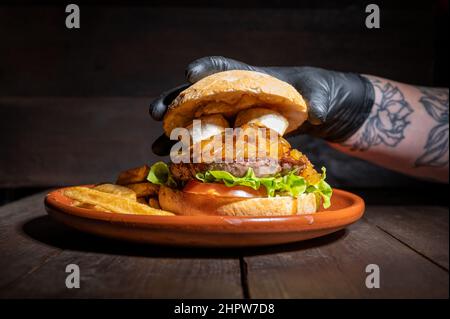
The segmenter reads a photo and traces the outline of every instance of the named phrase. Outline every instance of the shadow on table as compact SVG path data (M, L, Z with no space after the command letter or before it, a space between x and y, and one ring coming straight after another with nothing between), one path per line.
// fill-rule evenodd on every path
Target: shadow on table
M348 234L345 229L323 237L290 244L251 248L194 248L161 246L155 245L134 243L101 237L85 233L75 230L55 221L48 216L41 216L30 220L22 225L22 231L28 236L35 240L51 246L66 250L100 253L117 255L159 257L174 258L217 258L272 254L281 252L298 251L327 245L337 240L344 238Z

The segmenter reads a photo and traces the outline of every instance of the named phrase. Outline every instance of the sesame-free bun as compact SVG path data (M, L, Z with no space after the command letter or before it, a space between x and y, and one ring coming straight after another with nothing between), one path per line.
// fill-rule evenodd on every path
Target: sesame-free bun
M251 108L265 108L273 110L283 116L289 123L285 133L293 131L299 127L307 118L307 107L305 101L295 88L287 83L269 75L253 71L232 70L213 74L200 80L179 94L169 106L163 121L163 128L166 135L170 136L170 132L176 127L185 127L191 124L193 119L212 114L221 114L232 120L240 111Z
M178 215L208 215L231 216L286 216L315 213L318 207L316 198L314 194L304 194L297 198L288 196L266 197L251 198L235 197L227 197L210 194L198 194L185 192L167 187L161 186L159 193L159 203L162 209L172 212Z

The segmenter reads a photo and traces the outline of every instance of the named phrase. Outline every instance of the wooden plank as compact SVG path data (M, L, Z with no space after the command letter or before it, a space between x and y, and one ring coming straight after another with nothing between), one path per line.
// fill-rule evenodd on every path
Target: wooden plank
M105 239L77 232L55 222L44 213L43 202L43 193L0 208L1 223L0 262L0 298L31 298L58 297L71 298L104 297L119 298L123 297L138 298L242 298L239 258L234 256L211 251L168 248L134 244ZM79 265L81 272L81 289L67 289L65 285L65 267L72 263Z
M263 255L250 255L245 258L249 293L252 298L448 298L448 272L435 265L384 232L363 220L351 226L345 231L326 237L286 247L276 248ZM368 289L365 284L367 274L365 270L368 264L377 264L380 269L380 289ZM261 254L258 250L253 254Z
M447 207L419 206L373 206L368 208L364 217L369 221L388 233L441 266L448 270L449 264L449 211Z
M65 251L53 258L31 274L21 279L5 291L0 292L0 297L5 298L242 298L242 292L240 278L239 262L237 258L192 257L180 256L172 250L173 255L168 258L164 248L156 249L149 248L145 253L143 248L140 255L124 256L75 251ZM65 269L68 264L77 264L80 268L81 277L79 289L68 289L65 285L66 276Z
M91 183L106 181L114 181L121 170L160 160L162 159L151 152L151 146L153 139L162 134L161 124L152 120L148 114L148 105L151 98L50 98L1 98L0 103L0 145L2 145L2 155L0 159L0 187L53 186L59 185Z
M238 259L221 252L182 250L131 244L99 238L73 231L53 222L42 211L42 193L0 208L0 297L124 297L179 297L222 297L237 298L242 297ZM448 294L448 273L435 265L384 232L363 220L349 228L348 232L343 232L323 238L280 248L251 250L245 259L250 296L254 298L281 297L362 297L366 298L379 297L390 298L411 297L445 298ZM69 290L64 286L65 266L70 263L76 263L81 267L82 288ZM369 290L364 286L365 276L364 267L370 263L379 264L381 272L381 288Z
M25 276L46 262L51 258L61 252L60 248L48 245L35 240L24 233L24 228L28 223L33 222L35 217L43 214L43 198L46 193L40 193L16 202L0 207L0 290L4 289L19 279ZM40 223L38 220L33 223Z
M4 45L0 51L0 60L2 64L0 96L49 96L53 95L70 96L152 96L183 81L183 70L189 62L202 56L216 54L233 57L257 65L310 65L377 75L422 85L431 84L433 73L433 18L431 5L419 10L406 6L400 11L383 6L382 30L367 30L364 24L365 13L363 4L346 2L345 4L319 8L225 8L189 7L104 6L81 6L82 16L82 27L77 30L69 30L64 27L65 12L60 6L22 6L0 7L0 37Z

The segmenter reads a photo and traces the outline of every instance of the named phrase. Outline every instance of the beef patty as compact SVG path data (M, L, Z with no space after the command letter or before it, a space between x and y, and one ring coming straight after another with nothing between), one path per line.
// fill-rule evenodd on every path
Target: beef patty
M219 170L226 171L237 177L243 177L249 168L252 168L257 177L269 177L279 173L287 172L297 168L300 173L308 163L304 160L295 160L289 157L284 157L279 160L266 158L262 160L227 163L180 163L176 164L174 163L170 164L170 169L171 173L175 179L184 182L194 179L196 174L201 172L202 173L209 170Z

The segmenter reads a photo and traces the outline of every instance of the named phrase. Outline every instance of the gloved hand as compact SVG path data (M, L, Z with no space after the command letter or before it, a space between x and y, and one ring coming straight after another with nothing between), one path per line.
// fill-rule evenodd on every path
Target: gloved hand
M218 56L212 56L199 59L189 64L186 70L186 77L189 82L193 83L209 75L226 70L250 70L268 74L289 83L298 90L305 100L309 109L308 120L296 131L288 135L307 134L325 139L332 142L344 141L359 129L370 114L374 101L374 89L369 80L359 74L349 73L344 73L311 67L256 67L234 60ZM186 84L164 93L150 104L150 114L156 120L162 120L168 106L177 95L190 85ZM162 136L153 143L153 152L159 155L168 155L172 143L166 136Z

